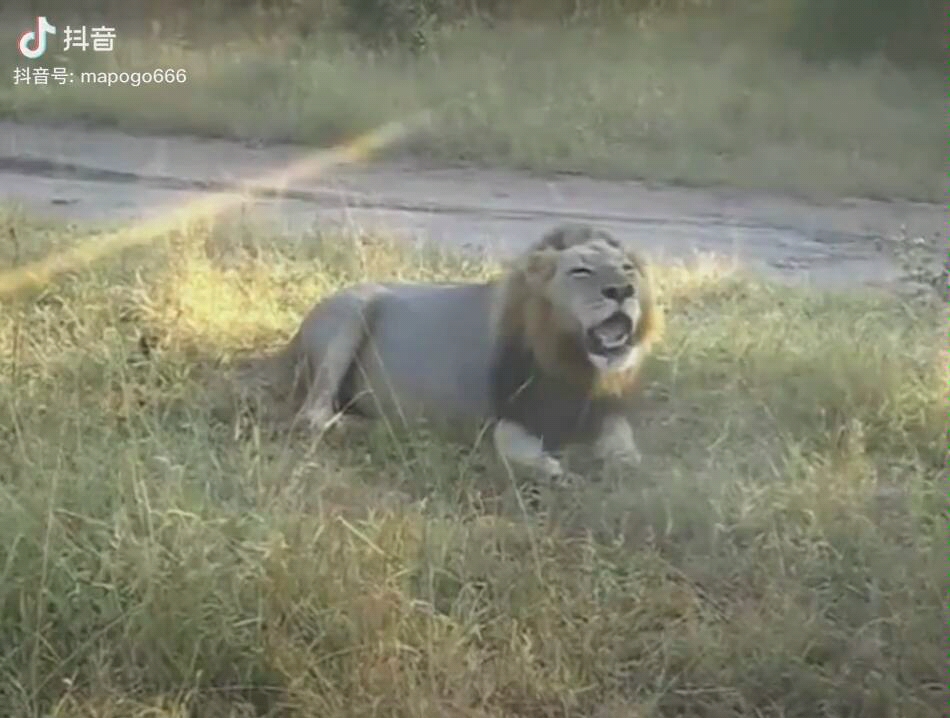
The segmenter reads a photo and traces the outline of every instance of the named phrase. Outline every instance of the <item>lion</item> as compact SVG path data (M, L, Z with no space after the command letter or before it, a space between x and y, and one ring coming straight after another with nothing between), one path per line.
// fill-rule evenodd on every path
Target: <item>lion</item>
M587 225L561 225L550 231L524 253L503 277L479 283L367 283L349 287L317 302L283 351L259 362L244 376L272 392L295 419L304 419L314 431L322 431L346 415L408 423L419 419L436 422L493 424L493 444L506 467L532 468L551 480L567 477L559 453L570 444L589 444L601 459L637 465L641 457L623 407L661 325L646 262L639 253L625 248L607 231Z

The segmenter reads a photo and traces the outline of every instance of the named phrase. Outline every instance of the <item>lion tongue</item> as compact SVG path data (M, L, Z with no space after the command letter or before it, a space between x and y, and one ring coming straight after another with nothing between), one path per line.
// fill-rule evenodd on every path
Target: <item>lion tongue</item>
M629 337L630 331L630 324L629 319L621 315L617 315L608 319L596 328L595 332L597 337L604 347L610 349L621 345L625 343Z

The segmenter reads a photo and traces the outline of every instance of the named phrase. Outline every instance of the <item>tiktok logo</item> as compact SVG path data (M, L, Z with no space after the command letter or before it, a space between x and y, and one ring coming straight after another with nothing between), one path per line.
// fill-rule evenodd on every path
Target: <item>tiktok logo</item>
M31 59L38 59L47 51L47 35L54 35L57 29L47 20L46 16L38 16L36 19L36 29L27 30L20 35L18 43L19 52L26 58Z

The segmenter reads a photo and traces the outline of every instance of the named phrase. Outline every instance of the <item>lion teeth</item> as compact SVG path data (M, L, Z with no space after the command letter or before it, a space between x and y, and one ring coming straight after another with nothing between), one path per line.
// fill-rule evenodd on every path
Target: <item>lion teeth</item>
M612 340L602 339L601 338L601 342L605 348L610 349L618 348L625 345L629 335L625 335Z
M598 341L606 348L615 348L623 345L628 342L630 335L628 331L614 327L604 327L599 331L594 332Z

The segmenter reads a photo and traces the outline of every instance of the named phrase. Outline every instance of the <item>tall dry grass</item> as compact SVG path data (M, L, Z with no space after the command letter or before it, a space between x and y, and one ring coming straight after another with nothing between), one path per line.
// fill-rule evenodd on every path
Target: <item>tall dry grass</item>
M43 60L44 65L71 67L76 79L66 86L0 86L0 115L26 121L81 120L137 131L184 132L258 140L289 140L327 146L426 108L435 112L432 131L409 146L392 148L446 163L498 164L538 171L569 171L611 177L789 192L815 198L862 196L943 201L946 189L944 78L928 70L899 70L881 59L823 67L806 64L760 33L723 32L721 24L665 19L637 25L547 27L510 24L489 28L475 23L433 32L424 54L374 53L352 48L340 34L320 31L306 38L287 32L253 38L220 31L213 43L180 36L142 38L120 27L117 52L105 56L72 52ZM136 87L82 83L82 70L141 72L157 69L186 69L186 82ZM1 70L11 76L19 60L11 53Z
M939 716L946 702L942 619L946 587L946 352L936 310L877 295L817 294L776 286L717 268L658 267L659 296L668 314L668 335L650 364L634 419L646 463L634 476L597 477L574 492L550 494L538 513L523 515L485 448L447 444L423 430L391 434L381 426L321 437L265 435L251 421L232 423L215 380L236 354L280 342L314 299L348 282L367 277L484 277L495 269L457 256L416 254L386 240L349 236L276 237L249 225L188 226L147 248L75 271L33 296L2 300L0 331L0 704L10 716L638 716ZM13 265L93 238L85 232L7 212L3 217L2 263Z

